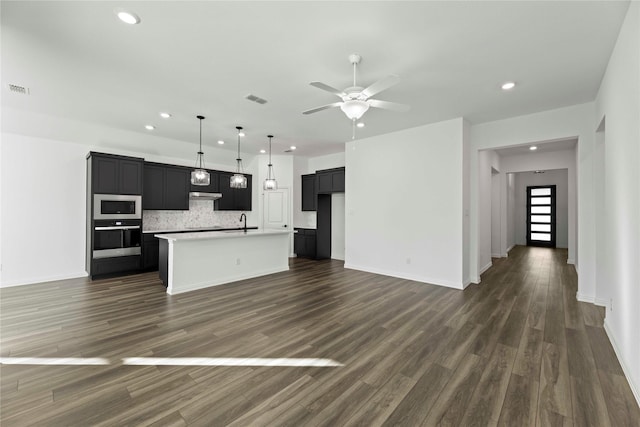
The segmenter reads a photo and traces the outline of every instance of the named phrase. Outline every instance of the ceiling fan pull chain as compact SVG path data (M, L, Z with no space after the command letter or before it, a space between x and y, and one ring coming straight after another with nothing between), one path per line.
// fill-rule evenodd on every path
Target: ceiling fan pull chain
M352 140L356 139L355 138L356 126L356 118L352 119Z

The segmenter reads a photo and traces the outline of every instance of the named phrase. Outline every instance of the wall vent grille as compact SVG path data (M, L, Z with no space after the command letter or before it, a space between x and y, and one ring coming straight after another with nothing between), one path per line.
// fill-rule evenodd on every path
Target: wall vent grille
M29 88L23 86L12 84L8 84L9 90L12 92L24 95L28 95L31 93L30 92Z
M250 94L245 97L248 100L255 102L259 104L266 104L267 102L268 101L264 99L259 97L252 94Z

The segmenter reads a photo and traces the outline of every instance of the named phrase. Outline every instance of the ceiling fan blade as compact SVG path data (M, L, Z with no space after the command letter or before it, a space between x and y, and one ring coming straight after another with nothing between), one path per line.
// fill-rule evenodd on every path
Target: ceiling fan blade
M321 82L317 82L315 81L310 83L310 85L329 92L334 94L340 97L342 97L346 94L344 92Z
M374 83L368 87L361 92L368 98L374 95L387 89L396 84L400 81L400 77L396 75L390 75Z
M308 115L306 114L310 114L327 109L335 107L339 107L343 103L341 102L334 102L336 103L329 104L319 107L307 110L302 113L303 114Z
M405 112L411 110L409 105L392 102L370 99L366 102L372 107L401 112Z

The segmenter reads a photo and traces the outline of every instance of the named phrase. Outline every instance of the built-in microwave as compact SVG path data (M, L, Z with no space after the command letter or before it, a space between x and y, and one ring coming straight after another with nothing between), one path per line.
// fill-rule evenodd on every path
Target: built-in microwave
M141 219L142 215L142 199L140 195L125 195L103 194L94 194L94 219Z

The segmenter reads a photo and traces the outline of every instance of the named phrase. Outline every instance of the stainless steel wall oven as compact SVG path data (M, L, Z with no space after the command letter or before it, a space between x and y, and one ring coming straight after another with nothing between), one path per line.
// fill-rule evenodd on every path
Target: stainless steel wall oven
M137 255L141 255L141 243L142 239L141 220L126 220L97 220L94 222L93 241L93 259L117 257L124 256Z

